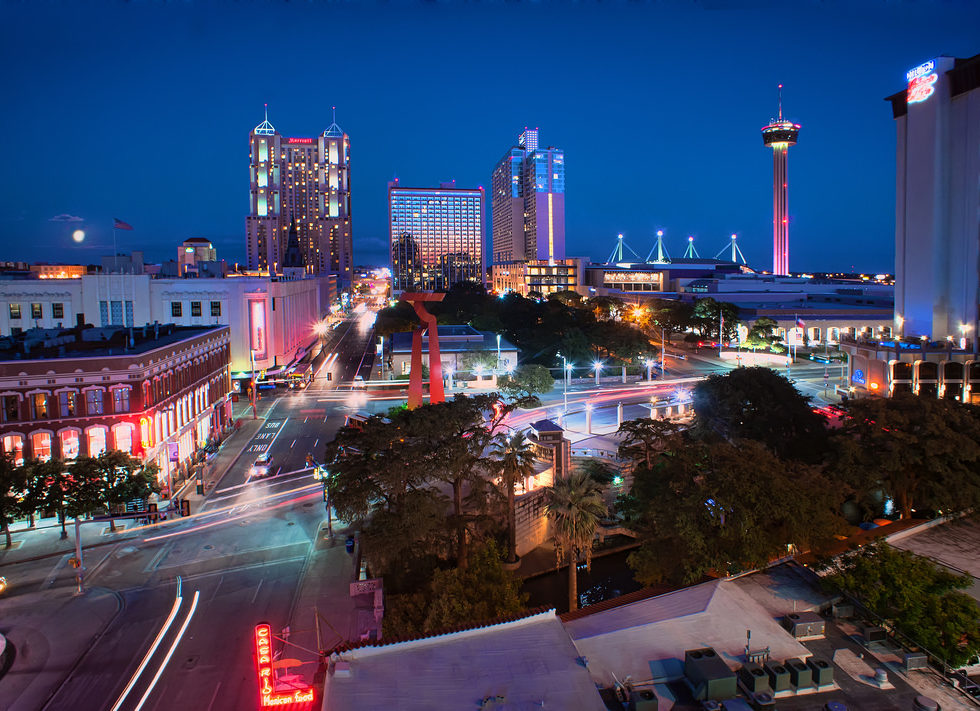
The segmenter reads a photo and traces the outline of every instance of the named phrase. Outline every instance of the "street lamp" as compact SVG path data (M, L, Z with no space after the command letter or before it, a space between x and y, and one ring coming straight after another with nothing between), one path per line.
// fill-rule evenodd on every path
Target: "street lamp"
M595 383L597 387L600 386L600 375L603 365L602 361L594 361L593 364L593 368L595 372Z
M496 356L496 366L495 370L499 371L500 367L500 361L501 339L501 335L498 333L496 336L497 353Z
M653 361L647 357L644 361L647 371L647 381L652 381L652 369Z
M568 410L567 396L570 377L573 365L570 363L563 356L565 374L564 385L564 393L563 397L564 411L566 414Z

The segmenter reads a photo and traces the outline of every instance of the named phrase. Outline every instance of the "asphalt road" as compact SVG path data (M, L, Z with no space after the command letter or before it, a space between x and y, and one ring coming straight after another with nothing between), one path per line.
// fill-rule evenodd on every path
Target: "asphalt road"
M256 707L258 699L252 651L253 625L266 620L277 631L295 615L306 618L296 607L304 572L316 550L324 548L318 537L325 516L322 491L305 464L308 452L322 458L323 447L367 395L350 387L355 374L367 377L373 364L373 315L362 310L326 338L323 351L314 361L315 380L306 391L263 390L259 413L264 422L196 515L147 530L132 538L86 550L87 589L115 591L122 605L120 610L82 657L43 708L87 711L185 708L206 711L229 711ZM64 595L68 600L75 578L65 556L21 564L18 569L18 589L25 595ZM273 456L275 476L259 479L249 476L254 457L267 449ZM349 562L324 583L345 596L350 574ZM41 706L23 699L7 704L0 683L0 708L33 710ZM298 670L311 677L313 655L291 650L287 654L304 662ZM66 620L60 634L71 635L72 620ZM49 633L46 644L57 645ZM181 600L175 603L179 582Z

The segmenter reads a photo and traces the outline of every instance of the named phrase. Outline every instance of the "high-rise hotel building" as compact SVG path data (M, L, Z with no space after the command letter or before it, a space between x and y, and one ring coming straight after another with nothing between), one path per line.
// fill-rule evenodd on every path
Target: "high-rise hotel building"
M437 189L401 187L397 180L390 183L388 192L392 285L393 293L447 289L460 282L484 283L483 243L484 239L484 189L457 189L453 183L444 183Z
M564 192L565 188L564 151L555 147L538 148L538 129L526 129L519 138L518 145L511 148L494 168L491 179L492 210L492 259L494 264L528 260L560 260L565 258Z
M295 226L306 270L315 274L337 274L339 288L349 287L351 279L352 247L351 239L350 162L350 139L334 121L321 135L314 138L282 136L269 122L267 118L250 132L250 208L246 219L248 269L282 273L290 226Z

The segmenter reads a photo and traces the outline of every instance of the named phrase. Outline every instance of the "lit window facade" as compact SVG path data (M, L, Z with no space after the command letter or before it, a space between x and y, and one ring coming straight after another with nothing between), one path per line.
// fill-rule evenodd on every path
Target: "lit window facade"
M403 188L392 182L389 186L389 218L393 292L398 293L409 291L426 291L448 289L458 282L484 283L483 243L484 235L483 223L484 193L482 189L460 189L446 186L436 189Z

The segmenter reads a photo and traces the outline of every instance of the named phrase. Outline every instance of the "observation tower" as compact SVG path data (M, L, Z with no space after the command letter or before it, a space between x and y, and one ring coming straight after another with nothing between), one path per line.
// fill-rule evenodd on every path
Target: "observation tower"
M783 119L781 104L781 94L782 86L780 83L778 97L778 117L762 128L762 137L765 145L773 148L773 275L785 275L789 274L788 265L788 175L787 170L788 148L796 144L799 131L802 126Z

